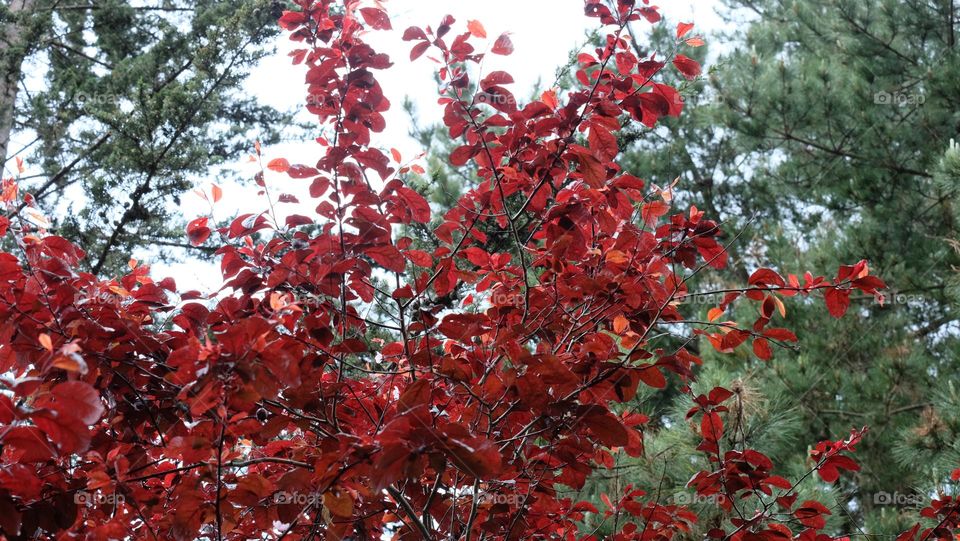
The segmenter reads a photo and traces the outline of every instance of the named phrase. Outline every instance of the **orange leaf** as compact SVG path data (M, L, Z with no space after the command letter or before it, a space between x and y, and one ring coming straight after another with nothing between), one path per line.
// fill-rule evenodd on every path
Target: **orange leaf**
M543 92L541 96L541 101L551 109L555 109L558 105L558 101L556 91L551 89Z
M281 310L287 306L287 300L284 295L277 292L272 292L270 298L270 306L272 310L276 312Z
M287 171L290 167L288 160L284 158L276 158L267 163L267 168L271 170L276 172L283 173Z
M478 38L486 38L487 36L486 32L483 25L479 21L475 20L469 20L467 26L469 32L474 36Z
M353 512L354 502L351 496L345 492L335 496L332 492L326 492L323 496L323 502L325 507L329 510L332 515L339 517L351 517Z
M53 351L52 341L49 335L45 333L41 333L38 337L39 342L43 347L49 351Z
M219 201L222 197L222 190L217 184L213 184L211 189L213 201L214 203Z
M686 40L685 43L692 47L699 47L705 45L705 41L699 37L694 37Z
M614 330L617 334L621 334L629 328L629 322L623 314L618 314L613 321L613 326Z
M711 308L708 312L707 316L709 321L713 322L720 318L723 315L724 311L723 309L717 307Z
M71 353L66 355L61 355L56 358L53 363L53 367L72 372L86 374L88 370L88 367L84 359L78 353Z
M621 264L626 263L630 260L625 253L619 250L609 250L605 256L605 261L616 264Z
M775 303L777 307L778 312L780 313L781 317L786 317L786 313L785 306L782 300L775 296L771 295L771 297Z
M17 197L18 192L17 183L12 181L12 179L4 181L2 189L0 192L0 202L6 203L15 200Z
M645 204L642 208L641 212L643 221L649 226L654 225L660 217L667 213L669 209L669 205L667 203L660 201L652 201L652 202Z

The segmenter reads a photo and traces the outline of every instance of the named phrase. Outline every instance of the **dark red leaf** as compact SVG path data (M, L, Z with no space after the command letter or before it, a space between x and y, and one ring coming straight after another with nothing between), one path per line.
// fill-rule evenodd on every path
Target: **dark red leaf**
M500 55L510 55L514 50L512 42L508 34L504 33L499 36L495 42L491 50L492 53Z

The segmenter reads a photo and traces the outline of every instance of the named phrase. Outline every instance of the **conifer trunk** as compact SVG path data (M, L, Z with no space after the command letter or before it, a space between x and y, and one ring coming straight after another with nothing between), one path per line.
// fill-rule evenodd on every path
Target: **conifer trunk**
M0 29L0 162L5 164L8 156L10 138L13 128L15 113L15 106L22 63L25 57L26 45L23 41L24 37L23 19L22 14L31 10L35 4L35 0L10 0L7 9L10 17Z

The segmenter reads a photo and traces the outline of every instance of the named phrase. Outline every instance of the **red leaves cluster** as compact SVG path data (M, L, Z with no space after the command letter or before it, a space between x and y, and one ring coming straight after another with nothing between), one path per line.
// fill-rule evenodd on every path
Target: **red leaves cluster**
M722 414L730 410L723 403L733 400L740 401L739 394L719 387L694 398L695 407L689 410L688 417L701 415L700 430L702 441L698 449L708 454L708 459L716 468L697 472L688 484L700 497L709 499L726 512L735 514L730 520L733 529L714 528L707 532L711 538L727 540L767 539L778 540L801 539L809 541L823 541L833 538L820 532L826 525L826 516L832 512L820 502L807 500L798 503L797 487L800 481L794 482L773 473L774 464L765 454L753 449L722 448L727 430L723 422ZM825 482L832 483L839 479L839 469L859 470L859 466L849 457L840 453L852 451L867 429L851 432L847 440L820 442L810 454L814 462L810 473L816 471ZM784 516L792 517L802 528L798 530L791 529Z
M816 463L816 470L821 479L829 483L835 482L839 478L841 469L857 471L861 468L850 457L840 454L844 452L855 452L855 446L862 438L867 429L858 430L852 431L850 437L844 440L836 441L826 441L818 443L815 449L811 451L811 457Z
M10 227L23 255L0 253L0 528L7 539L62 535L101 539L378 538L389 532L400 539L594 537L576 532L587 514L627 514L614 539L667 539L692 530L698 515L633 486L600 502L575 501L559 491L582 488L594 469L613 467L615 451L640 456L647 417L618 405L634 399L640 384L662 389L671 377L687 389L701 360L685 348L663 350L654 331L664 324L696 322L685 303L694 278L706 268L726 265L722 230L698 210L670 214L669 197L619 167L617 133L624 116L649 126L683 110L677 90L652 80L671 61L688 77L700 71L688 58L637 58L624 34L628 22L660 19L654 6L588 0L585 10L610 32L601 48L581 55L575 77L582 86L521 105L509 90L511 75L497 71L471 82L485 54L509 54L514 47L506 34L486 44L486 30L475 20L458 33L454 17L403 32L415 59L431 49L439 62L444 124L459 144L451 165L471 167L483 181L440 218L432 250L403 235L401 227L432 222L430 204L403 180L418 165L401 165L399 152L385 153L371 143L390 107L375 74L392 63L363 40L366 31L392 28L383 7L328 0L299 0L278 22L301 47L291 52L292 61L306 66L307 108L324 128L323 153L313 166L273 158L255 180L263 186L266 174L309 187L316 215L279 218L271 211L242 215L217 230L224 288L219 296L179 290L170 278L156 283L142 264L114 281L78 271L82 250L23 223ZM712 468L698 473L689 485L727 512L747 497L761 508L712 529L711 536L731 540L819 538L826 509L817 502L796 503L795 484L775 474L767 456L726 443L728 403L738 395L720 387L694 400L702 451ZM835 281L758 270L744 288L731 292L698 328L720 351L731 351L753 337L756 355L769 359L772 342L797 340L788 330L768 327L786 297L823 290L835 316L854 289L873 294L883 285L861 264L842 268ZM852 440L818 445L813 469L827 482L851 466ZM751 329L713 321L742 295L759 305L760 317ZM215 226L199 217L186 228L191 243L209 242ZM15 208L16 184L5 180L3 204ZM677 30L678 47L691 28ZM494 236L510 248L494 250Z
M920 516L929 520L932 526L926 527L919 523L910 529L898 536L896 541L913 541L922 540L951 541L956 539L956 534L960 527L960 500L955 496L942 495L932 500L929 506L924 507L920 512ZM951 478L956 482L960 477L957 470Z

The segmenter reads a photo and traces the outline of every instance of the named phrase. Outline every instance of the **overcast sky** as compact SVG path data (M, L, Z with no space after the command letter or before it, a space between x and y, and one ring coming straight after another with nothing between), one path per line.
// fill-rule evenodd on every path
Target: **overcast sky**
M437 66L425 55L412 64L407 60L411 44L400 40L403 30L412 25L436 27L444 15L451 14L460 26L472 19L481 21L491 41L504 32L510 32L515 52L508 56L487 55L484 71L502 70L510 72L516 81L510 88L518 98L526 97L539 81L546 88L554 80L556 68L565 63L571 50L584 43L586 32L597 25L597 20L584 17L582 0L391 0L384 3L390 15L394 30L390 32L371 32L366 39L378 50L389 54L396 65L377 75L392 106L386 117L388 128L374 140L383 148L396 147L407 160L423 151L407 136L409 121L402 108L403 96L410 96L420 113L418 121L425 124L439 121L441 110L436 104L437 90L433 75ZM304 66L291 66L287 53L295 46L282 34L278 39L276 54L267 58L254 70L246 84L247 91L263 103L281 110L300 109L306 94ZM673 26L679 21L695 23L694 33L708 32L720 29L721 21L715 11L719 0L674 0L660 5L667 24ZM210 292L222 284L217 265L187 261L170 265L154 263L154 277L173 276L182 290L193 287ZM263 199L255 197L253 188L226 186L224 198L216 207L215 216L221 220L239 211L257 212L265 208ZM263 148L264 158L285 157L293 163L313 164L323 151L315 142L305 141ZM296 187L286 176L268 173L267 182L272 192L302 193L308 183ZM183 197L183 212L188 220L209 210L198 196ZM252 177L258 168L248 163L238 163L241 172ZM637 30L642 32L647 23L637 23ZM209 187L206 180L199 188Z

